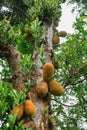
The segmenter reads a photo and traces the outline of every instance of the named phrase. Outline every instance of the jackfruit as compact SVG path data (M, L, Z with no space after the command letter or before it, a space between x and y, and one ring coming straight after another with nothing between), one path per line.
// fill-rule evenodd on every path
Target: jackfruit
M51 80L54 74L54 67L52 63L46 63L43 67L43 74L42 75L44 80L47 81Z
M52 80L48 82L48 89L51 94L55 96L60 96L64 93L64 89L63 86L59 85L61 84L57 82L58 81Z
M67 36L67 32L65 31L59 31L58 34L59 37L66 37Z
M30 33L30 29L29 28L25 28L25 33L28 34Z
M12 89L14 88L14 84L13 83L9 83L9 88Z
M58 18L55 18L54 20L54 24L57 28L59 22Z
M60 66L60 62L56 61L54 61L54 66L55 68L59 68Z
M35 114L36 110L36 108L34 104L33 104L31 100L26 100L25 103L24 110L26 115L30 116L31 117Z
M47 92L48 94L48 85L46 81L42 81L41 83L37 84L36 89L37 94L39 97L43 97L46 96Z
M54 35L52 39L53 44L59 44L60 40L59 36L58 35Z
M25 28L25 30L24 37L28 39L27 40L30 42L33 42L34 40L34 38L29 28Z
M11 111L10 113L13 114L17 111L18 112L17 115L16 120L20 120L22 118L24 110L24 105L23 104L21 105L15 106Z

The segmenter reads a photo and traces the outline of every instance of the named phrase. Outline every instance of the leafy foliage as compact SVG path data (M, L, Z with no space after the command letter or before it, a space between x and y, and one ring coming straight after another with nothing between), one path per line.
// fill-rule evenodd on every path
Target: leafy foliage
M0 117L0 121L2 121L2 127L0 128L5 129L6 128L7 130L9 126L11 130L12 128L13 130L16 118L16 114L12 116L13 115L9 115L10 112L13 107L19 104L20 104L24 103L26 96L27 95L21 92L20 93L16 90L12 89L12 91L9 85L9 83L3 82L0 81L0 112L1 110ZM20 125L22 123L20 122L17 128L19 128Z
M11 22L12 25L19 24L20 22L24 22L26 17L25 13L26 15L25 11L26 12L28 8L24 3L23 0L22 1L20 0L19 1L15 0L9 0L11 1L7 0L8 1L2 0L0 4L0 10L1 8L0 13L0 19L3 19L4 17L5 16L9 18L10 17L12 17ZM23 16L21 14L22 12ZM3 8L4 6L4 10Z
M0 59L0 67L1 65L0 77L3 81L8 82L8 79L12 78L11 75L12 75L12 71L11 68L10 68L8 63L6 59L5 58L1 58L3 59Z
M66 88L63 97L57 99L57 97L54 97L54 100L57 101L59 100L58 104L59 103L64 102L64 104L74 104L69 107L71 105L64 105L63 107L60 105L53 104L53 109L56 113L58 117L58 119L57 124L61 123L60 127L62 130L69 129L77 129L82 130L83 128L83 124L81 124L81 120L85 125L86 121L86 116L87 112L86 111L87 107L86 103L87 97L86 90L87 92L87 71L86 73L87 67L87 36L86 38L87 32L85 28L86 24L86 20L84 16L81 16L77 18L75 24L74 22L74 26L76 33L74 34L69 34L65 43L63 43L60 47L56 48L55 49L55 58L58 63L59 63L57 69L56 67L56 71L55 78L59 80L63 85ZM80 126L79 124L80 121Z
M60 3L62 3L58 0L53 1L55 0L48 1L50 0L33 0L35 1L29 0L24 0L20 1L20 0L19 1L15 0L15 1L12 0L8 1L10 0L6 1L5 0L0 2L2 3L1 5L1 9L0 13L1 15L1 19L2 19L4 15L8 17L9 19L10 15L12 17L11 22L12 25L16 24L20 24L20 22L25 22L26 16L28 20L31 21L37 18L38 17L40 21L49 22L47 23L51 22L54 16L59 17L60 17L61 13L61 8ZM2 11L2 10L3 4L5 8L6 7L4 11ZM23 17L21 16L23 15ZM22 12L22 15L21 14Z
M37 17L40 19L38 20L48 23L50 23L55 15L57 18L59 15L59 18L61 14L61 10L59 9L61 9L59 0L54 0L56 1L50 0L52 1L46 0L36 0L33 2L31 2L26 0L26 1L24 0L25 4L26 2L27 1L27 6L30 6L30 2L32 6L31 5L31 9L28 9L29 18L33 19L32 20L36 18Z
M10 22L11 20L10 18L9 21L6 17L1 21L0 22L0 40L5 44L11 43L16 44L18 36L19 37L21 33L21 32L18 28L18 27L11 26Z

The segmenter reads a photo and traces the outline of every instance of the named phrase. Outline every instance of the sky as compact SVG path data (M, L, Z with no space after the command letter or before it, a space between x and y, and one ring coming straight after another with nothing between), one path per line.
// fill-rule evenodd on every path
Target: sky
M0 66L0 72L2 70L2 66Z
M68 32L69 33L73 33L74 31L74 29L72 27L74 21L75 23L76 13L77 12L72 13L71 11L72 9L75 5L76 4L73 5L69 4L71 5L67 5L67 3L63 3L65 4L62 4L62 16L60 20L61 20L59 23L58 30L61 31L59 30L64 30Z
M64 3L60 6L62 6L62 16L61 16L59 24L57 28L58 31L65 31L69 34L71 34L75 32L73 27L73 23L75 22L77 12L72 13L71 10L72 10L75 5L76 7L76 4L71 4L73 5L69 4L71 5L68 4L68 6L66 1L65 3ZM66 37L64 38L60 37L60 44L66 41Z

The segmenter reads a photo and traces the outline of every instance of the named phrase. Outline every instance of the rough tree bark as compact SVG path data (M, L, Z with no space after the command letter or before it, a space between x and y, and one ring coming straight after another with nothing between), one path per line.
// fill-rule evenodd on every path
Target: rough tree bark
M49 113L51 109L50 100L50 95L49 93L46 97L41 99L36 96L36 100L34 97L34 99L31 97L36 107L37 112L36 113L34 117L33 116L33 120L35 125L35 130L55 130L55 128L51 121L49 119ZM44 59L45 63L52 63L53 55L53 47L52 43L53 31L53 22L52 25L50 27L46 26L46 30L45 34L46 32L47 41L44 42L43 47L44 55ZM42 70L43 66L41 61L40 59L40 55L36 49L35 48L34 53L32 58L35 64L33 74L33 78L37 84L38 83L41 82L43 80L42 77ZM43 114L46 107L47 106L49 106L49 110L47 111L49 111L44 117L44 114ZM35 90L35 85L34 88Z
M19 51L14 47L10 44L5 44L0 41L0 58L4 58L2 57L6 58L7 62L8 61L10 68L11 66L12 72L12 81L14 85L14 88L18 90L19 91L25 92L24 91L24 77L22 73L20 64L21 58Z

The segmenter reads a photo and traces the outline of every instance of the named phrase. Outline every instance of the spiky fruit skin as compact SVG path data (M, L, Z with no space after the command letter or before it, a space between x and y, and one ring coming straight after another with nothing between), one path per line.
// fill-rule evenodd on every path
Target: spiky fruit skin
M30 33L30 29L29 28L25 28L25 33L28 34Z
M57 17L54 21L54 25L57 27L59 22Z
M48 85L46 81L42 81L41 83L37 84L36 88L36 92L39 97L45 97L48 92Z
M9 88L12 89L14 88L14 84L13 83L9 83Z
M55 96L60 96L64 93L64 89L63 86L59 85L61 84L57 82L58 81L52 80L48 82L48 88L50 93Z
M29 28L25 28L25 32L26 36L30 36L28 37L32 36L32 34Z
M17 121L21 119L23 115L24 109L24 105L23 104L21 105L15 106L11 111L10 113L13 114L17 111L18 111L16 119Z
M67 32L65 31L59 31L58 34L59 37L66 37L67 36Z
M56 61L54 61L54 66L56 69L60 67L60 62Z
M55 35L52 39L53 44L59 44L60 40L59 36L57 35Z
M29 40L29 42L33 42L34 38L33 40L33 36L29 28L25 28L25 30L24 37L28 39L26 40Z
M31 100L26 100L25 103L25 107L24 108L25 114L31 117L35 114L36 110L36 108L34 104L33 104Z
M52 78L54 74L54 67L52 63L46 63L43 67L43 74L42 75L44 80L46 81L50 81Z

